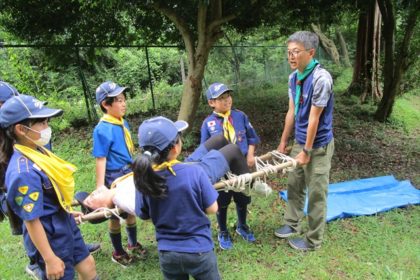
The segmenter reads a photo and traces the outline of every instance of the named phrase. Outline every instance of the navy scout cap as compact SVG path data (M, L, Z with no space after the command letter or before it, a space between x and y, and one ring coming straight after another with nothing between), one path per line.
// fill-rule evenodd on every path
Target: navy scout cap
M117 96L125 90L127 89L126 87L122 87L115 83L111 81L106 81L97 87L96 92L96 103L100 105L102 101L103 101L108 97L113 97Z
M211 84L206 92L207 100L209 100L217 98L223 94L224 93L232 90L228 88L225 84L219 83L215 83Z
M167 147L175 140L178 133L188 128L188 123L182 120L174 122L162 116L158 116L144 121L139 127L138 131L139 147L151 146L155 147L161 151Z
M49 118L61 115L64 112L60 109L55 109L49 108L44 106L44 102L40 101L32 96L24 95L17 95L19 96L14 96L6 101L2 106L0 110L0 126L4 128L8 127L21 121L26 119L45 118Z
M0 81L0 102L4 102L10 98L14 96L19 95L19 93L16 88L9 84L9 83L2 81Z

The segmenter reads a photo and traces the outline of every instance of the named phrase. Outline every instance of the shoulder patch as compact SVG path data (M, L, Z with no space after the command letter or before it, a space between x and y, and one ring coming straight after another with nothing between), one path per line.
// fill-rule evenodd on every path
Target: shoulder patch
M16 204L19 206L21 206L23 201L23 196L16 196L14 200L15 200Z
M39 192L34 192L28 195L33 201L37 201L39 197Z
M33 210L34 204L32 203L27 203L29 204L25 204L23 207L23 209L27 212L31 212Z
M207 122L207 126L210 127L212 127L216 125L216 124L215 120L214 120Z
M29 187L26 185L24 186L22 186L18 187L18 190L21 194L26 195L26 194L28 191Z

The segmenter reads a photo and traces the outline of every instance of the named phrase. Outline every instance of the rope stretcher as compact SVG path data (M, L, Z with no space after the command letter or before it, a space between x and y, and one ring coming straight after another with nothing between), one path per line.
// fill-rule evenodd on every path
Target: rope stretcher
M213 185L216 190L220 191L222 190L227 191L232 190L238 192L247 190L248 191L252 191L251 181L257 180L261 177L265 177L269 174L276 173L282 170L284 172L293 170L296 167L297 163L294 159L277 151L271 151L259 157L256 157L256 167L257 171L240 175L236 175L229 173L227 175L228 179L223 179ZM98 209L91 213L78 217L79 222L84 222L102 218L108 218L113 215L119 217L124 211L117 207L113 209L103 208ZM76 206L80 204L74 200L72 206ZM268 162L272 160L272 164Z

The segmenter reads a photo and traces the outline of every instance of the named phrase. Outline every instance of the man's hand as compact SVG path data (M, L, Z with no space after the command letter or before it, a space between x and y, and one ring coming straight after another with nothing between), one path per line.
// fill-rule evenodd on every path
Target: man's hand
M302 150L295 158L299 165L305 165L309 163L311 159L311 157L304 152Z
M45 260L47 279L52 280L61 279L64 275L65 265L63 261L55 255L53 256L47 260Z

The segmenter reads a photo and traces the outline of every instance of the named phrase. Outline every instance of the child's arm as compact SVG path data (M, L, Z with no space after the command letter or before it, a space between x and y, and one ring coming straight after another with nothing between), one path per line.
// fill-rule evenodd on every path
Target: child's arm
M64 275L65 264L61 259L57 257L51 248L50 244L48 240L44 229L39 219L33 219L35 220L25 221L26 228L33 243L41 255L45 262L46 268L46 275L48 279L61 279Z
M218 204L216 200L212 205L205 209L207 215L208 214L213 214L217 213L218 209Z
M255 164L255 145L248 145L247 159L247 163L248 167L252 168Z
M96 158L96 186L97 188L104 185L105 183L105 179L106 161L106 157L98 157L100 158Z
M210 134L207 128L206 124L206 120L202 123L201 130L200 144L203 144L206 140L210 138Z

